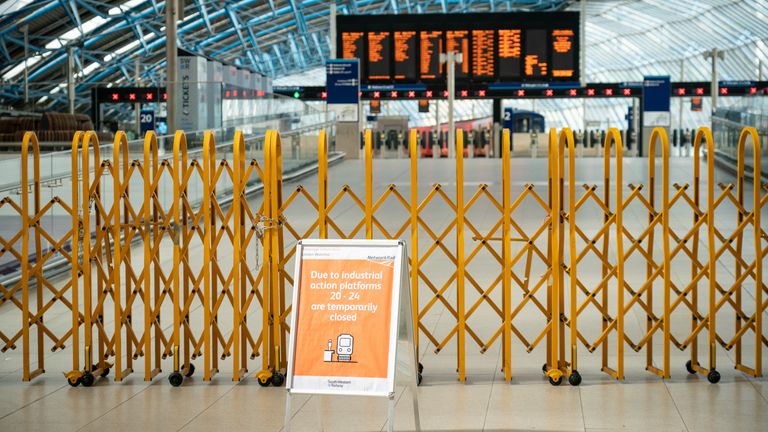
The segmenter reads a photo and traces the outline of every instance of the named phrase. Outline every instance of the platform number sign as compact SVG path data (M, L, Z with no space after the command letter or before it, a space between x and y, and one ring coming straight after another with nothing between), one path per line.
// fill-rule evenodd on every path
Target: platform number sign
M141 110L139 115L140 127L140 132L141 136L145 135L147 131L155 130L155 114L154 110Z

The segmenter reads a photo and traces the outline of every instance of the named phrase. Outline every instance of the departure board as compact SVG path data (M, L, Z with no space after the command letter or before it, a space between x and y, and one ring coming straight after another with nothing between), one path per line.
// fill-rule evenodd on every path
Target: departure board
M575 32L571 29L556 29L551 31L552 51L552 64L551 62L552 77L557 78L563 77L570 78L576 75L574 68L574 60L576 53L574 50L574 42Z
M542 78L548 76L546 31L541 29L529 29L525 31L525 43L524 72L526 77Z
M444 85L447 76L445 64L440 62L440 54L450 51L461 53L464 61L456 64L455 74L458 84L476 84L560 81L566 83L577 83L580 78L580 21L578 12L563 11L559 12L524 12L447 14L379 15L338 15L336 19L337 57L361 59L361 84L394 84L406 86L411 84Z
M439 56L443 51L443 31L420 31L420 78L429 80L443 78L443 66L440 62Z
M417 40L415 31L396 31L394 34L394 76L395 80L414 81L417 79Z
M341 58L346 59L351 59L356 58L362 60L364 51L364 32L342 32L342 52Z
M368 32L368 78L372 80L388 80L392 78L391 70L390 66L391 62L390 53L390 32Z
M522 54L521 35L522 31L519 29L500 29L498 32L498 76L502 79L519 79L521 76L521 58Z
M452 51L461 54L463 58L462 63L456 65L456 78L458 79L467 77L469 75L470 59L469 45L470 41L469 35L469 31L465 30L453 30L446 33L446 52Z
M472 30L472 75L477 78L486 79L492 79L495 75L495 30Z

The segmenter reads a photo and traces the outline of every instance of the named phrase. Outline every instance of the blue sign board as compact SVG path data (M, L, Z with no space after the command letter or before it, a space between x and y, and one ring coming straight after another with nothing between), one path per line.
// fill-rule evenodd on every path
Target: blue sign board
M359 59L329 59L326 64L326 78L327 100L327 104L357 104L359 101L360 81L359 70Z
M513 108L508 107L504 109L502 124L502 129L510 129L510 132L514 131L514 124L513 122L514 112Z
M671 85L669 76L646 76L643 82L643 111L666 112L670 111Z
M140 110L140 135L143 137L146 133L146 132L151 130L155 130L155 114L154 110Z
M671 85L669 76L645 76L643 83L643 126L647 127L660 126L670 126L671 119L670 114Z

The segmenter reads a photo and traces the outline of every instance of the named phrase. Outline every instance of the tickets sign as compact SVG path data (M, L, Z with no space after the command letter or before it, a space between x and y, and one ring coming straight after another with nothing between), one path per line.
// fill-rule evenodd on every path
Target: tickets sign
M403 272L403 246L396 241L382 241L304 240L298 245L293 306L292 328L289 358L287 387L294 393L365 395L387 396L394 391L394 381L400 289Z

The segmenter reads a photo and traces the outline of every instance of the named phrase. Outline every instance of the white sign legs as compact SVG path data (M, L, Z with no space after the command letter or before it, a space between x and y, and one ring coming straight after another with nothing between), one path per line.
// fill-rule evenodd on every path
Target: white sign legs
M388 397L387 428L391 432L394 428L395 382L403 380L412 398L416 431L420 430L416 387L418 383L418 360L415 354L410 290L405 243L394 240L301 240L297 246L291 325L288 359L286 409L283 430L290 431L292 393L320 395L374 396Z

